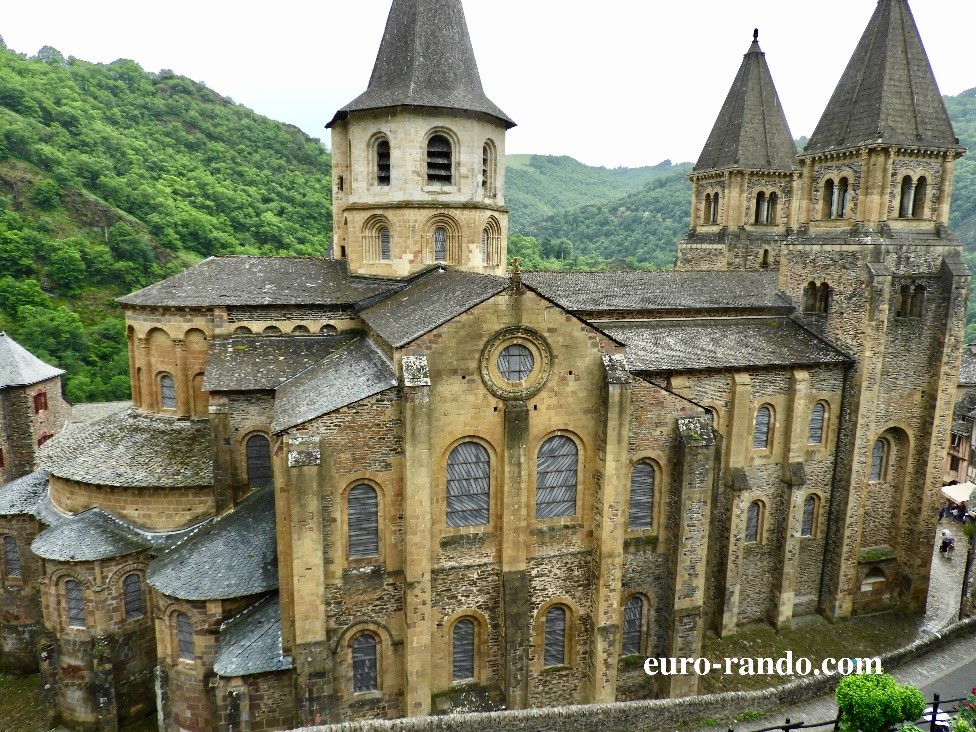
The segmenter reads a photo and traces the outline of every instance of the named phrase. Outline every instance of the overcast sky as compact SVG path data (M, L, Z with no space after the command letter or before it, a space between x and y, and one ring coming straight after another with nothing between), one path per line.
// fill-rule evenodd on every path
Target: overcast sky
M487 95L519 124L508 136L508 152L569 155L590 165L632 166L697 159L756 27L795 138L811 133L874 8L877 0L763 0L703 0L665 3L658 0L605 0L587 3L552 0L463 0ZM52 45L64 54L100 63L130 57L150 72L169 67L267 116L296 125L329 143L325 125L334 112L366 88L391 0L280 0L258 4L212 0L174 0L152 3L129 0L6 1L0 14L0 32L10 49L32 56L43 45ZM914 0L913 10L943 94L956 94L976 86L976 69L969 46L976 23L976 4L970 0Z

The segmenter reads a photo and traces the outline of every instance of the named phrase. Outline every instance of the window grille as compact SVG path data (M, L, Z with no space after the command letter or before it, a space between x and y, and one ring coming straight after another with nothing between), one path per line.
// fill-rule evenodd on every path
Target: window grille
M806 498L804 502L802 520L801 536L810 538L813 534L816 510L816 497L812 495Z
M427 147L427 183L433 185L451 185L453 178L452 145L448 138L442 135L434 135L429 139Z
M391 181L391 163L390 144L388 140L380 140L376 146L377 174L377 185L384 186L389 186Z
M823 443L824 423L826 411L824 403L816 403L811 412L809 428L808 444L819 444Z
M67 580L64 586L65 590L66 606L68 622L69 627L86 627L85 606L83 593L81 584L74 580Z
M557 435L545 441L541 446L538 453L537 464L536 519L544 519L576 515L577 476L578 472L578 448L573 440L565 436Z
M622 655L627 656L640 654L641 650L643 619L643 600L637 595L630 597L624 608L624 623L622 639Z
M514 344L505 347L498 356L497 365L500 374L507 382L521 382L528 377L534 367L534 357L530 349L520 344Z
M249 486L258 488L273 485L273 476L270 445L269 439L265 436L260 434L249 437L246 444L247 478Z
M448 237L446 228L439 227L434 230L434 260L440 262L447 260L447 241Z
M750 504L747 514L746 535L745 542L758 542L760 537L760 528L762 507L759 501L755 501Z
M347 502L348 534L348 550L350 558L374 557L379 555L378 508L378 497L376 489L366 484L359 484L349 491Z
M755 420L755 424L753 444L753 448L759 450L768 449L770 437L770 428L772 413L769 407L763 406L757 412Z
M652 529L653 506L655 479L655 471L652 465L644 461L635 465L632 471L630 491L630 499L628 521L628 528L631 530Z
M545 625L544 636L545 640L544 655L544 667L565 665L566 627L566 609L560 606L554 606L547 611L545 618Z
M385 227L380 230L379 238L380 242L380 256L381 260L387 261L391 259L391 237L390 230Z
M377 640L371 633L361 633L354 638L352 642L353 688L354 693L373 691L378 690Z
M126 619L131 620L145 616L145 606L141 580L138 574L132 573L123 578L123 596L125 615Z
M872 451L871 467L869 480L874 481L879 481L883 479L884 467L887 446L884 440L878 439L874 444Z
M486 448L475 442L464 442L453 449L448 457L447 470L447 507L446 520L449 527L484 525L489 523L490 497L490 458Z
M465 618L455 622L452 634L452 680L455 682L469 680L475 678L475 624L473 620Z
M159 378L160 392L161 408L166 409L176 409L177 407L175 382L172 376L168 374L164 374Z
M176 623L178 647L179 658L182 660L195 661L193 638L193 627L190 619L185 613L178 613L176 616Z
M18 578L22 577L21 561L19 550L14 536L3 536L3 547L6 576L9 578Z

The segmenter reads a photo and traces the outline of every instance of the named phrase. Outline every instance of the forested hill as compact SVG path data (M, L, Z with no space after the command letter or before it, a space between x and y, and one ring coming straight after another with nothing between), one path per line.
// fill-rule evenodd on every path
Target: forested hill
M67 395L73 401L126 398L128 389L124 326L114 298L155 281L211 254L325 254L331 234L330 157L321 144L296 128L264 118L199 84L169 71L149 74L131 60L102 65L65 57L49 46L30 59L6 49L0 40L0 327L37 355L68 370Z

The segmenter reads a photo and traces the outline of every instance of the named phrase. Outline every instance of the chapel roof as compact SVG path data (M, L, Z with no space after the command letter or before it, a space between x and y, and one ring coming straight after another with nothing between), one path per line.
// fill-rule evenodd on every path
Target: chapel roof
M214 339L210 341L208 359L203 388L208 391L250 391L273 390L282 384L350 342L355 336L317 336L293 337L249 337Z
M367 90L336 113L327 128L356 111L403 106L432 107L478 112L497 118L510 128L516 124L485 95L460 0L393 0L387 23Z
M42 361L20 345L4 332L0 331L0 389L15 386L29 386L64 374L66 372Z
M695 172L729 168L791 170L795 167L796 147L770 73L764 54L759 47L757 30L755 37L741 64L732 86L695 167Z
M147 571L147 582L166 595L184 600L199 601L234 598L254 595L277 589L278 581L274 493L271 488L258 491L241 502L233 510L195 532L151 563Z
M345 261L311 257L269 257L229 256L225 257L211 257L165 280L118 299L123 305L169 307L255 306L292 305L352 305L400 288L400 283L366 277L350 276Z
M290 669L294 665L290 657L283 655L282 648L280 607L278 595L273 593L222 624L214 664L215 673L226 678L244 676Z
M599 324L600 329L627 346L626 358L631 372L674 372L736 369L779 366L847 364L852 360L829 343L785 317L727 318L607 322Z
M42 469L0 486L0 516L31 515L50 527L56 525L72 518L54 507L49 498L49 489L48 473Z
M959 145L907 0L880 0L806 148L805 153L817 153L860 146L869 143L957 149Z

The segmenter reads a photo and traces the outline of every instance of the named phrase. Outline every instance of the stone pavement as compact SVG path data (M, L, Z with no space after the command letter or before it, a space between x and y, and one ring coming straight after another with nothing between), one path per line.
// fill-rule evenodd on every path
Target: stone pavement
M937 529L936 540L933 556L929 591L925 621L921 629L921 634L931 634L951 623L958 618L963 573L966 559L965 554L968 542L963 533L961 523L945 517L940 523ZM939 553L939 538L943 529L948 530L955 537L957 550L951 558L942 557Z

